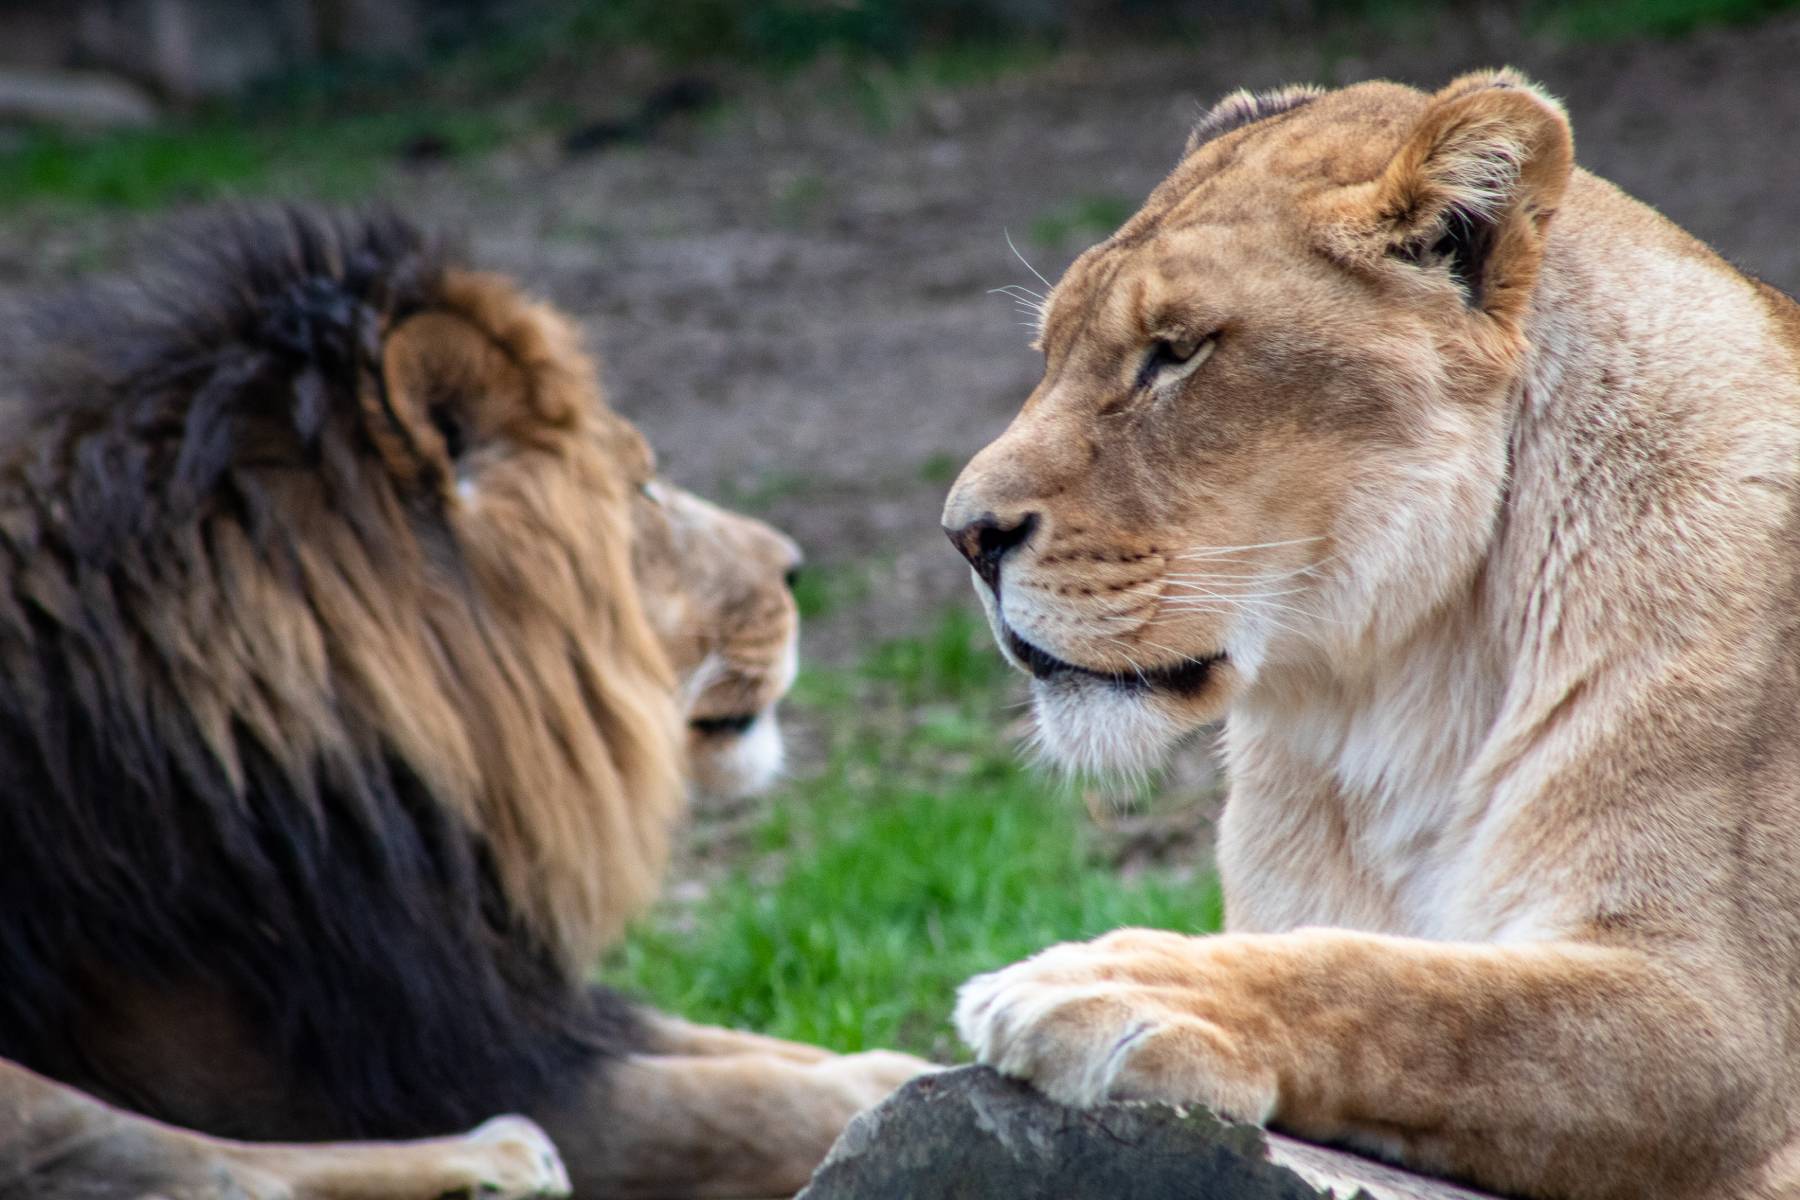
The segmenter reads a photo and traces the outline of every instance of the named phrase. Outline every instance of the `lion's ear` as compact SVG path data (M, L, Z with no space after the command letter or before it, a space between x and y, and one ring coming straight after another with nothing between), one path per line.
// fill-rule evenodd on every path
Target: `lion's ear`
M471 451L509 405L520 405L527 390L524 373L487 332L459 314L432 311L408 318L390 331L382 344L382 392L364 406L371 437L387 465L406 482L447 484L455 478L459 460Z
M1536 278L1544 237L1573 170L1572 138L1568 119L1560 104L1513 71L1464 75L1434 96L1374 185L1375 234L1386 255L1429 269L1447 271L1464 292L1468 304L1503 319L1520 315Z

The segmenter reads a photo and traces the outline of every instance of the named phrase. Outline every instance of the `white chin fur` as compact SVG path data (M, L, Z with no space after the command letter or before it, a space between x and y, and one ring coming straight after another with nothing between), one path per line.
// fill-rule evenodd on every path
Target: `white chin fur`
M1191 730L1171 715L1146 691L1124 691L1103 680L1064 676L1049 682L1033 679L1031 684L1036 728L1031 743L1039 758L1065 771L1096 775L1140 775L1158 768L1173 745ZM971 579L1001 654L1018 669L1025 670L1005 649L1005 627L991 592L971 570Z
M775 710L771 707L763 712L750 727L741 734L710 744L696 755L694 766L695 784L702 793L713 798L728 800L739 799L759 793L769 787L781 773L785 758L784 740Z
M1035 747L1042 756L1065 770L1095 774L1140 774L1157 768L1173 745L1188 732L1186 726L1163 709L1149 692L1126 691L1100 680L1063 678L1048 682L1034 680L1031 687L1036 720Z

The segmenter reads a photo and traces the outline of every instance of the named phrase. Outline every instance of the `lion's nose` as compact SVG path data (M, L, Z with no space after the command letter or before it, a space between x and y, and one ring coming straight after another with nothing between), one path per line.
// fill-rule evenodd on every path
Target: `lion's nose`
M988 513L959 528L946 527L945 531L952 543L970 563L976 573L998 597L999 592L1002 561L1009 552L1028 541L1038 524L1038 516L1032 512L1005 518Z

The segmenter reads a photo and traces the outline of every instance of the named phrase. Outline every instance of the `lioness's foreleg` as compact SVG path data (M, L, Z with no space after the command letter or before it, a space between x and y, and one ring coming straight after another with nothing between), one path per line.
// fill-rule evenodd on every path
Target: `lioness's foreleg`
M60 1200L130 1200L152 1196L170 1200L440 1200L445 1197L481 1197L491 1200L568 1195L568 1179L547 1136L522 1117L497 1118L465 1136L402 1142L256 1144L204 1136L121 1110L10 1062L0 1061L0 1196L10 1200L52 1195Z
M1349 1143L1424 1170L1466 1178L1507 1193L1584 1197L1738 1195L1718 1169L1747 1171L1782 1139L1768 1102L1768 1066L1740 1039L1729 978L1695 978L1634 950L1575 944L1456 945L1320 928L1280 934L1197 937L1129 929L1086 943L1063 945L964 985L956 1012L957 1029L984 1062L1030 1081L1054 1098L1085 1107L1112 1098L1206 1103L1236 1118L1279 1125L1304 1136Z

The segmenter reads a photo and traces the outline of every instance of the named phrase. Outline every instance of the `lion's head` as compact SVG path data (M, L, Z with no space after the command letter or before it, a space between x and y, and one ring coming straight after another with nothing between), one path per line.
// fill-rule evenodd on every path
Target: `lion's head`
M1353 677L1375 651L1396 646L1473 571L1502 502L1507 472L1507 405L1513 402L1527 312L1549 225L1573 166L1568 123L1557 104L1510 71L1465 76L1433 96L1388 83L1228 97L1200 123L1181 162L1121 230L1077 258L1042 306L1043 378L1009 428L966 467L946 502L944 526L973 567L997 637L1014 664L1031 673L1042 739L1052 756L1083 766L1139 766L1249 689Z
M739 797L765 787L781 769L784 747L775 707L796 676L798 615L790 585L801 558L795 543L761 522L735 514L665 482L653 481L638 490L634 513L636 573L649 617L678 674L680 700L686 716L688 753L693 780L701 791L724 798Z
M17 395L0 412L0 842L9 848L0 901L33 917L0 935L0 969L37 984L0 1001L0 1052L47 1054L48 1038L79 1023L83 977L222 987L249 1026L305 1041L337 1088L392 1072L398 1088L477 1092L538 1053L525 1030L556 1020L562 995L656 888L688 769L728 791L763 783L779 757L773 707L791 679L796 613L783 581L797 554L785 537L658 482L645 441L604 403L594 368L568 322L503 279L458 267L442 248L397 220L334 221L290 213L237 217L207 231L132 288L82 295L43 322ZM384 1030L332 1042L330 1028Z

